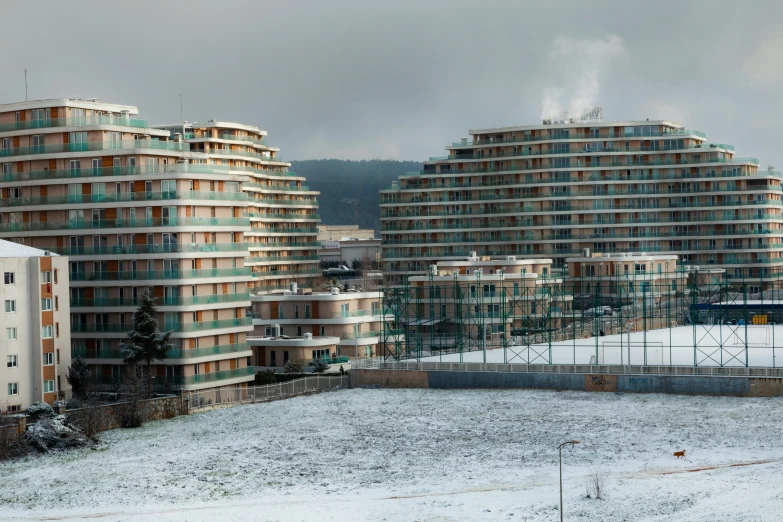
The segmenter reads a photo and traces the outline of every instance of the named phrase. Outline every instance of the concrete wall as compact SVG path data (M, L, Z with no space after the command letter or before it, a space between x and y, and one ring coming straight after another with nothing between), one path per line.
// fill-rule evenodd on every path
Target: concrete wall
M501 388L547 389L601 392L653 393L726 396L783 396L783 378L771 378L707 376L647 375L612 375L592 374L484 372L356 369L351 372L352 386L377 385L390 388L482 389Z

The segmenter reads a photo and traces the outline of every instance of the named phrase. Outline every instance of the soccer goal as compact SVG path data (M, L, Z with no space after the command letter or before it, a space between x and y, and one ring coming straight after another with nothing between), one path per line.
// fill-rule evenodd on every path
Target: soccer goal
M771 345L771 326L755 326L747 325L747 345ZM733 345L745 345L745 326L739 326L732 334Z

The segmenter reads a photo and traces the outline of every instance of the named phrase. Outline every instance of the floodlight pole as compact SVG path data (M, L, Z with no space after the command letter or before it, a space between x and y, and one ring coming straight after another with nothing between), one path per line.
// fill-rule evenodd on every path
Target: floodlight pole
M560 518L561 522L563 522L563 496L562 473L562 450L563 446L568 445L573 445L581 443L577 440L572 440L561 443L558 447L559 455L559 467L560 503Z

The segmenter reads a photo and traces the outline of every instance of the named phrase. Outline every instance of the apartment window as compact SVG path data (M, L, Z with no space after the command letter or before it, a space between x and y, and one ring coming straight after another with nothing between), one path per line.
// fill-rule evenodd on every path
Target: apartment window
M297 336L300 337L302 336L302 327L303 326L299 325L297 327Z
M7 367L10 368L16 368L18 365L18 356L16 355L8 355L7 358Z
M48 326L43 326L41 331L42 333L41 335L43 339L49 339L53 337L53 329L51 325L46 325Z
M305 304L304 308L305 318L307 319L311 318L311 305L307 304Z
M278 317L279 319L283 319L284 317L284 306L281 304L279 304L278 307Z
M271 332L271 326L266 326L265 329L265 336L267 337L271 337L272 333Z
M19 391L19 387L18 383L8 383L7 390L8 388L8 395L18 395Z
M54 272L54 283L57 284L58 282L58 269L55 269Z
M53 351L48 353L44 353L43 356L43 365L46 366L50 366L54 365L54 355Z
M325 326L321 325L323 326L320 326L320 336L325 336Z
M16 311L16 301L14 300L5 300L5 312L8 313L15 313Z
M59 310L59 300L58 296L55 296L54 301L54 303L55 311Z
M8 327L10 328L6 328L6 340L8 341L12 341L17 340L17 328L15 327Z
M299 305L297 304L295 304L294 308L295 314L294 318L299 318Z
M45 298L41 299L41 310L44 311L51 311L52 309L52 299L50 298Z
M270 351L270 366L274 367L277 366L276 356L276 352L277 351L274 350Z
M325 349L322 349L318 350L312 350L312 357L315 361L315 359L319 359L328 358L329 356L329 351Z
M55 332L56 338L59 338L60 336L59 322L58 322L56 323L55 324Z
M13 272L4 272L4 284L7 285L11 285L15 284L15 273Z
M44 381L44 393L50 393L54 392L54 380L48 380Z
M52 281L51 275L53 275L48 271L44 271L46 272L41 272L41 282L44 283L51 283Z

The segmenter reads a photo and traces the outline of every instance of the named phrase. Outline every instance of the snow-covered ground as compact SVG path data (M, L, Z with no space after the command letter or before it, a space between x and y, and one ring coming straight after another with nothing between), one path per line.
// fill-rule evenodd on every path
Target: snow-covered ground
M222 410L151 423L139 429L106 432L102 447L0 464L0 520L77 520L81 519L150 521L199 520L506 520L559 521L557 444L575 438L582 443L564 451L566 520L689 521L778 521L783 510L781 399L700 397L516 390L480 390L472 391L355 389ZM593 469L607 474L607 491L605 500L585 499L585 478ZM686 448L686 459L675 459L672 452Z
M628 333L552 342L551 357L548 343L487 350L486 363L573 364L588 364L597 357L598 364L630 364L636 365L645 363L649 365L675 365L694 366L694 359L699 366L744 366L763 367L781 367L783 363L783 326L759 325L737 326L699 325L678 327L630 333L630 350ZM483 350L470 352L445 354L422 358L422 361L467 362L484 362ZM747 351L745 344L747 338Z

